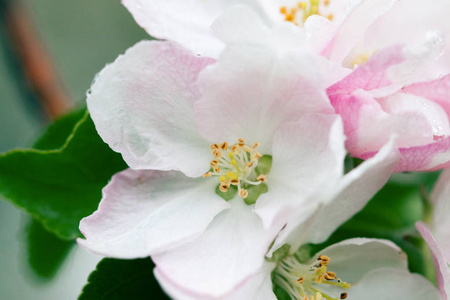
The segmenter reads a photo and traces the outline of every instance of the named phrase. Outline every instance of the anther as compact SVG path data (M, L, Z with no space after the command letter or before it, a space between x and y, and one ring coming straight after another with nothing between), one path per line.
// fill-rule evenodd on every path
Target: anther
M239 138L238 140L238 144L241 148L242 147L245 145L245 140L241 138Z
M341 292L340 299L346 299L348 295L345 291L344 293L342 293Z
M224 151L228 150L229 146L230 145L226 142L225 142L221 144L220 147L223 151Z
M229 185L227 184L221 184L219 187L220 191L224 192L228 192L227 191L229 187Z
M219 160L217 159L213 159L210 163L211 167L213 167L213 168L218 166L219 162Z
M212 172L208 172L204 174L203 175L204 178L209 177L213 176L212 175Z
M328 265L329 261L330 260L328 256L324 255L320 255L318 259L319 261L320 259L320 263L323 267L324 266Z
M213 156L217 158L220 158L222 155L221 151L218 149L214 149L212 152Z
M252 167L254 163L253 162L249 162L247 165L248 168L251 168Z
M297 281L299 284L303 284L304 282L304 277L303 276L299 278L298 277Z
M257 179L259 181L264 182L268 181L266 179L266 176L262 174L258 176Z
M280 13L282 14L286 14L287 13L287 9L286 6L284 6L280 8Z
M254 148L252 149L256 149L260 144L261 143L255 142L252 147Z
M229 182L233 185L238 185L239 183L239 179L233 179Z
M219 149L219 145L217 144L213 144L210 146L211 150Z
M239 190L239 195L243 198L245 199L248 195L248 190L242 188L242 189Z
M327 271L327 275L326 273L325 278L327 280L332 280L336 278L336 273L331 271Z

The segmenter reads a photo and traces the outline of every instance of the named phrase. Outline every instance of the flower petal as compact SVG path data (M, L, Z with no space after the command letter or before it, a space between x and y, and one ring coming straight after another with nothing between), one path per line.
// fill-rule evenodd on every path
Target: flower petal
M156 252L175 247L201 234L218 213L230 206L214 193L216 181L204 179L191 179L178 172L146 171L136 171L129 169L113 176L112 180L103 190L103 197L98 210L92 215L83 219L80 223L80 229L87 240L79 239L78 244L93 252L110 257L127 258L146 257Z
M447 299L447 295L450 295L450 271L448 263L448 257L436 240L433 235L423 222L417 222L416 227L426 242L433 256L436 271L438 286L443 297L443 299Z
M180 170L188 176L197 177L208 170L210 157L209 143L199 135L193 112L193 103L200 95L195 83L198 74L205 66L214 62L212 59L199 57L173 43L152 41L139 43L130 49L113 63L104 68L96 78L87 99L88 107L100 136L113 150L121 153L130 167L136 169Z
M177 285L173 283L160 272L158 268L155 268L154 272L155 276L164 289L173 299L184 300L211 300L215 299L228 300L258 300L262 299L267 300L275 300L277 299L272 290L271 271L275 268L274 263L265 262L264 265L258 273L236 287L233 291L226 295L219 298L203 295L193 293L188 290L184 290Z
M174 0L147 1L145 0L122 0L122 2L131 13L138 24L146 30L150 35L159 39L165 39L175 41L181 44L197 54L213 57L217 57L224 45L218 39L211 35L210 27L214 20L231 5L230 1L222 0L207 1L197 0L180 1Z
M381 268L367 274L356 284L350 287L347 299L352 300L364 299L365 300L376 300L380 299L387 300L409 299L414 300L420 300L424 299L431 300L441 300L438 290L428 281L420 275L410 273L406 270L386 268Z
M442 172L437 183L435 185L431 197L434 203L433 214L433 233L436 239L439 243L444 254L450 261L450 234L449 230L450 226L450 217L449 219L450 211L450 168Z
M212 297L218 297L226 295L236 288L241 283L257 273L265 262L264 257L279 229L264 230L260 219L252 210L252 206L247 205L239 198L230 201L231 209L224 211L217 216L203 235L187 244L172 250L156 254L152 257L160 273L181 289L194 294L200 294Z
M366 274L378 268L391 268L407 270L407 258L400 248L393 243L387 240L362 238L354 238L335 244L324 249L312 257L308 263L313 263L319 255L325 255L329 257L330 261L328 265L329 269L334 272L343 280L352 284L357 282Z
M268 193L261 195L256 204L255 210L262 218L267 229L275 224L285 224L294 211L306 218L309 212L320 204L320 199L311 199L310 196L320 189L332 182L339 180L343 173L343 161L345 156L344 137L341 119L336 115L329 115L309 114L302 117L298 122L285 124L277 132L274 138L272 168L266 178L269 189Z
M297 55L292 53L280 56L274 48L261 45L244 44L237 46L229 47L218 62L201 73L199 80L204 95L195 105L196 118L200 131L206 139L218 142L227 141L236 141L239 137L252 142L260 142L259 151L264 154L270 154L273 136L276 130L284 123L297 120L303 115L311 112L322 113L332 113L333 111L325 94L324 75L320 69L316 67L315 62L322 59L312 54Z
M342 224L363 208L366 204L386 182L391 174L397 163L399 156L395 149L394 141L390 141L387 145L382 148L376 157L363 163L349 173L345 175L334 190L334 195L330 198L329 203L321 206L305 221L303 216L300 213L293 216L291 220L279 235L273 246L271 251L276 250L284 244L289 243L294 251L302 244L313 243L320 243L324 241ZM318 198L323 197L319 195Z
M415 95L429 99L439 104L444 110L449 117L450 115L450 103L449 99L450 91L450 74L440 78L432 81L426 82L421 82L412 84L403 88L403 92Z
M328 46L328 51L325 51L330 60L336 61L340 63L350 51L353 46L357 43L358 39L362 37L366 30L375 20L388 11L395 4L396 0L370 0L368 1L350 1L351 5L352 6L347 9L348 13L338 24L331 42L332 46Z

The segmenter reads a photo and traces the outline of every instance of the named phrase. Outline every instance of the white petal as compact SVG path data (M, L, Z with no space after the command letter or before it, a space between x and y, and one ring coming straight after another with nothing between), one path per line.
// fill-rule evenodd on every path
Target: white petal
M330 270L336 273L339 278L352 284L357 282L366 274L378 268L384 268L386 267L398 269L407 270L407 258L400 248L390 241L378 239L357 238L351 239L335 244L320 251L310 260L311 264L320 255L327 255L330 259L328 266Z
M93 252L110 257L126 258L146 257L158 251L163 251L187 242L198 236L203 232L218 213L230 206L214 193L217 183L213 180L203 179L192 179L178 172L146 171L136 171L129 169L113 176L112 180L103 190L103 197L98 210L92 215L83 219L80 223L80 229L86 239L79 239L78 244Z
M287 122L296 121L305 114L313 112L320 113L332 113L333 111L325 93L324 76L320 70L316 68L314 63L318 59L313 55L287 55L279 56L274 49L260 45L243 44L229 47L218 62L201 73L199 84L203 92L202 98L195 105L196 118L200 131L207 139L219 142L225 141L232 142L239 138L243 138L251 143L260 142L259 151L264 154L270 154L273 135L280 125Z
M395 4L396 0L369 0L365 1L354 1L353 6L350 10L347 17L340 23L336 34L333 38L331 50L328 56L333 61L341 62L363 34L368 27L380 16L390 9Z
M289 243L294 251L302 244L311 243L320 243L324 241L342 224L363 208L366 204L386 182L397 164L399 155L395 148L395 143L391 140L388 144L383 147L376 156L366 161L344 176L333 191L334 195L328 195L329 199L329 203L322 206L307 220L303 222L303 216L299 215L294 216L277 238L272 249L275 250L280 247L285 243Z
M437 183L436 184L432 193L431 198L434 202L433 215L433 233L436 239L439 243L446 257L450 259L450 230L449 232L450 224L450 170L448 169L442 172Z
M436 274L438 286L444 299L447 299L447 295L450 295L450 271L448 263L449 260L448 257L441 246L430 231L423 222L417 222L416 227L424 239L428 246L432 254L434 259L434 263L436 270Z
M285 124L277 132L274 138L272 167L270 172L267 176L267 182L269 189L268 193L261 195L256 204L256 211L262 218L267 229L274 224L285 224L294 211L304 219L308 217L308 212L320 205L320 199L311 199L310 195L332 182L339 180L343 173L343 162L345 155L343 129L341 119L336 115L329 115L309 114L301 118L298 122Z
M104 68L96 78L87 99L88 107L97 130L102 138L113 150L121 153L130 167L134 169L180 170L189 176L197 177L208 170L210 157L209 143L200 136L193 115L193 103L200 95L195 83L198 73L207 65L213 63L212 59L199 57L171 42L140 42L130 49L113 63Z
M401 299L416 300L421 300L425 299L430 300L441 300L438 290L428 281L420 275L410 273L406 270L383 268L369 273L365 276L356 284L349 289L347 299L352 300L358 300L362 299L367 300L377 300L381 299L386 300L397 300Z
M278 230L266 231L263 227L260 218L252 212L252 207L245 204L239 197L231 201L231 209L224 211L216 217L207 230L202 236L191 242L173 250L157 254L152 257L161 274L184 290L197 294L207 295L211 297L219 297L228 294L244 281L259 272L265 261L265 255Z
M173 299L182 300L211 300L215 299L228 300L275 300L277 299L272 290L271 272L275 267L274 263L265 262L264 265L258 273L243 282L227 295L219 297L213 297L194 293L179 286L175 283L173 283L160 272L158 268L153 269L155 276L164 289Z
M223 43L210 34L210 27L214 20L229 7L233 1L219 0L208 1L198 0L154 0L150 1L144 0L122 0L122 2L132 14L138 24L146 30L153 37L175 41L181 44L197 54L213 57L217 57L223 47Z

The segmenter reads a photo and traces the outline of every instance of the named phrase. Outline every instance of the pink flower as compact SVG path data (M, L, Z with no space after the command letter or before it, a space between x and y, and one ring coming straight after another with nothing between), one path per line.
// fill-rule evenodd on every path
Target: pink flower
M395 46L379 51L364 64L360 66L345 78L327 89L328 94L335 109L343 118L346 136L346 149L354 156L364 158L372 157L389 138L393 134L397 135L397 145L402 157L395 171L425 171L448 167L450 159L450 136L449 113L450 75L430 81L421 81L416 79L423 69L442 50L441 35L430 34L427 41L418 47L407 47Z

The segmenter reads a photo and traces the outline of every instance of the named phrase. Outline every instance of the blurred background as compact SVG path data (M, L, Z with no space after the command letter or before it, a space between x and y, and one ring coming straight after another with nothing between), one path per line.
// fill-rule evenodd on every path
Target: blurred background
M0 0L0 153L15 148L30 147L35 139L52 119L73 108L83 106L86 92L96 73L137 41L149 38L141 28L137 26L131 16L118 0ZM0 200L0 300L27 299L76 299L87 280L88 276L101 258L76 247L68 248L67 257L60 268L39 273L30 266L28 252L29 242L30 218L6 201ZM50 244L43 250L52 252L52 248L61 246ZM37 263L45 265L45 261Z

